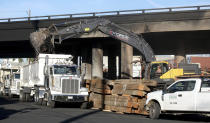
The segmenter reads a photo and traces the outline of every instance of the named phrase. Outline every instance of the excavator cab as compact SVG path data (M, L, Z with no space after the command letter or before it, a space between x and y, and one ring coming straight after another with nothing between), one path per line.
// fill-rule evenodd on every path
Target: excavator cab
M163 61L159 61L157 62L151 62L149 72L150 76L149 74L150 78L151 79L160 78L160 76L161 76L169 70L168 62Z

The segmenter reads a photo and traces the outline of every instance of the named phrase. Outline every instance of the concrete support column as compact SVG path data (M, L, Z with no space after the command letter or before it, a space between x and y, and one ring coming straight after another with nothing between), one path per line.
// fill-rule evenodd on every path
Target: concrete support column
M184 54L176 54L174 60L176 64L182 63L186 63L186 55Z
M131 47L131 46L124 43L121 43L121 78L132 78L133 70L131 62L132 62L133 58L133 47Z
M103 79L103 51L102 44L100 42L96 42L93 44L92 51L92 78L98 78Z
M89 80L91 80L92 67L91 69L92 65L92 61L91 63L92 59L91 48L87 47L89 48L85 47L87 48L83 48L82 51L82 66L81 67L82 75L84 75L84 79Z
M111 50L110 52L109 50L108 59L108 75L109 79L113 79L112 80L116 79L116 74L117 70L116 65L116 56L115 51Z

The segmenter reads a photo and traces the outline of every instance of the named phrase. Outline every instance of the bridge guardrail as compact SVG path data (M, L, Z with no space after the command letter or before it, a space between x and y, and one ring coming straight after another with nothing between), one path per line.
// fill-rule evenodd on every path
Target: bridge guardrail
M6 18L0 19L0 22L5 22L22 21L41 20L46 19L51 20L49 19L65 18L69 18L86 17L97 17L113 15L133 14L144 14L151 13L164 12L168 12L185 11L195 11L206 10L210 10L210 5L205 5L201 6L193 6L177 7L163 8L145 9L128 10L114 11L98 12L84 13L68 14L54 15L40 16L24 17L10 18Z

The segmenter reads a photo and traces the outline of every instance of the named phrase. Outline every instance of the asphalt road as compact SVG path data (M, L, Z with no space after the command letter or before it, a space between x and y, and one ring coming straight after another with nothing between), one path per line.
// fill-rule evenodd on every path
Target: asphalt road
M166 115L162 116L160 119L156 120L152 120L147 117L148 116L137 115L119 114L112 112L106 112L98 110L89 109L85 110L83 110L77 107L69 106L69 104L61 105L60 105L56 108L52 109L44 106L37 105L32 102L20 102L16 99L10 99L6 97L0 97L0 122L7 123L26 123L24 122L31 123L84 123L173 123L204 122L210 122L210 117L194 115L186 115L182 116Z

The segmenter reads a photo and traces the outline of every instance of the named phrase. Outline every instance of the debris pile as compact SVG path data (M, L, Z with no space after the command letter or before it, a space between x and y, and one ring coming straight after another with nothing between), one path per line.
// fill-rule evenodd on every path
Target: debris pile
M95 80L87 81L87 85L86 85L89 89L90 96L89 97L89 101L92 102L94 108L97 108L123 113L146 114L147 114L145 110L144 111L144 106L146 102L146 94L151 91L157 86L157 85L156 81L148 80L129 79L113 80L107 80L93 79Z

